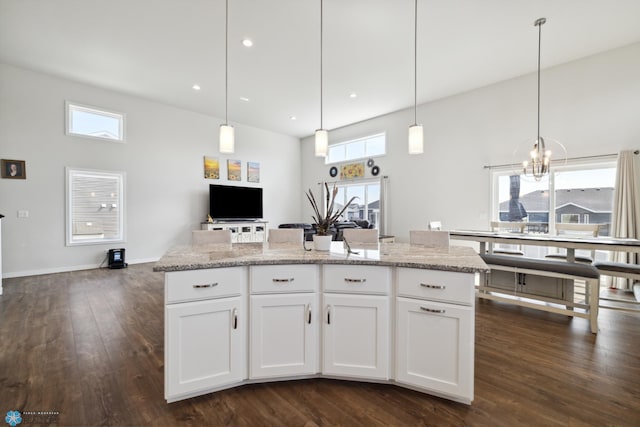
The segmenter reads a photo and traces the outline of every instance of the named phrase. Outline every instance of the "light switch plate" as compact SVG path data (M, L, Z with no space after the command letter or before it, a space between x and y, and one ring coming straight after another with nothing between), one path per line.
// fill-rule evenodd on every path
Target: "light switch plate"
M29 218L29 211L27 210L18 210L17 213L18 218Z

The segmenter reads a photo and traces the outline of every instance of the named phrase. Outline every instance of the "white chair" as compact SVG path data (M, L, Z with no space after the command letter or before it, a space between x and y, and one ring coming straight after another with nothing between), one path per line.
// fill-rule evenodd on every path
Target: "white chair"
M378 243L378 237L379 237L377 229L343 229L343 237L349 244L358 243Z
M563 235L575 237L597 237L601 226L600 224L576 223L555 223L555 231L558 236ZM591 256L575 256L575 261L589 264L592 263L595 258L595 250L591 250ZM566 259L566 253L555 253L546 255L546 258L555 259Z
M231 237L232 237L230 230L192 230L192 244L195 245L211 244L216 243L231 243L232 241Z
M526 226L525 222L494 221L493 221L491 221L491 231L501 232L524 233ZM522 245L516 245L501 244L494 246L493 253L496 254L513 255L524 256L524 250Z
M291 243L302 244L303 242L304 234L303 229L268 229L268 243Z
M437 231L438 230L442 230L442 225L441 221L431 221L429 224L429 230L433 230Z
M410 245L418 245L427 247L442 248L448 248L450 244L450 237L448 231L436 230L410 230Z

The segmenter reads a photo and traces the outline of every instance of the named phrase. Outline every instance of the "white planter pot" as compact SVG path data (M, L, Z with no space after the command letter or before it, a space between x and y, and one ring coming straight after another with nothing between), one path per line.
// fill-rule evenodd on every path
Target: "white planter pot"
M329 251L331 247L332 237L331 235L327 236L325 236L313 235L314 249L318 251Z

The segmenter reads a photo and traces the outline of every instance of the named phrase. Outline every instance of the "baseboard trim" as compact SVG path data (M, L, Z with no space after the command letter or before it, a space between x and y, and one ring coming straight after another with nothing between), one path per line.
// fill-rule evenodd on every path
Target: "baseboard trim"
M106 268L103 263L98 264L93 264L73 266L57 267L43 269L19 271L17 272L6 272L1 275L3 279L50 274L96 269L103 267ZM146 259L127 260L127 264L138 264L156 262L161 258L144 258Z

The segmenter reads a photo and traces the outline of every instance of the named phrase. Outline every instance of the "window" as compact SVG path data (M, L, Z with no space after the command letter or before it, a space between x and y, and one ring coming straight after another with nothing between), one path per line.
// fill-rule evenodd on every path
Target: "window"
M120 242L124 241L124 188L125 174L120 172L105 172L67 168L66 173L67 184L66 189L67 208L66 213L66 242L67 246L82 244L94 244Z
M367 225L373 228L379 228L380 222L380 203L381 187L379 179L374 181L360 181L356 183L337 183L338 193L336 197L336 204L343 207L351 197L356 196L358 197L345 212L343 220L350 221L355 221L362 225Z
M340 143L333 144L328 147L328 154L326 158L326 164L335 163L384 155L386 154L386 133L379 134Z
M121 113L111 112L92 107L66 102L66 131L67 135L72 135L123 142L125 141L125 129L124 125L125 119L125 115Z
M601 161L597 162L576 162L551 168L551 173L538 181L514 171L510 168L492 170L492 219L503 221L526 221L528 232L555 233L555 223L580 223L603 224L599 231L600 235L609 235L611 226L616 168L616 161ZM536 256L540 254L527 253L527 255Z

